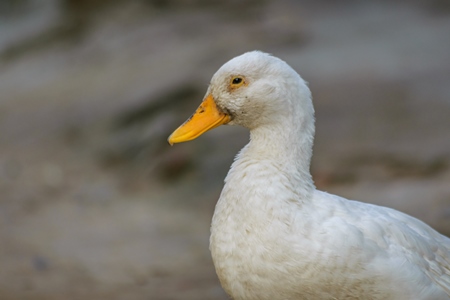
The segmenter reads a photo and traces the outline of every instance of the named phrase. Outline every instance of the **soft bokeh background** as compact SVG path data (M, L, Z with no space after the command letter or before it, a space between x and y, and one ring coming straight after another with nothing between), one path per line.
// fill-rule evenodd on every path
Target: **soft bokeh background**
M232 127L218 128L193 142L169 147L166 137L193 112L202 99L211 75L227 60L248 50L258 49L275 54L288 62L310 83L316 108L317 130L312 170L317 187L346 197L393 207L422 219L443 233L450 235L450 4L445 0L413 1L323 1L115 0L1 0L0 5L0 299L227 299L216 278L208 249L209 223L226 173L235 153L247 142L248 132Z

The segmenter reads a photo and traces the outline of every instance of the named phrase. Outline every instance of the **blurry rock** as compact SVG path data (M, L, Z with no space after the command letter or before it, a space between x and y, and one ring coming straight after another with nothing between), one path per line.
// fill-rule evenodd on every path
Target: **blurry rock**
M32 264L35 270L36 269L38 271L45 271L49 269L49 262L45 257L38 255L37 255L32 258Z
M56 188L60 187L63 183L64 179L64 175L62 170L60 166L54 163L47 163L43 166L42 171L42 177L44 182L47 186L52 188Z
M32 1L28 0L3 0L1 1L0 2L0 15L4 15L9 16L12 14L20 13L21 12L26 11L28 6L29 6Z
M238 13L244 8L251 6L260 6L267 1L253 0L248 0L244 1L234 0L224 2L219 0L170 0L142 0L150 5L150 6L161 9L189 8L193 8L216 7L223 8L227 7L235 9L238 5L240 10L235 10L236 13Z
M15 180L21 175L22 171L22 167L19 161L10 159L0 163L0 175L4 182L5 181L11 181Z
M201 97L202 92L197 88L189 84L185 84L177 87L173 87L173 89L157 97L150 99L142 106L133 108L117 117L115 123L117 128L127 127L136 123L139 123L151 118L155 115L162 112L162 111L169 110L173 112L178 112L184 108L186 104L193 100L198 101Z
M195 106L194 102L198 102L202 97L202 92L191 85L182 85L158 97L147 100L144 105L133 108L118 115L113 122L113 126L107 142L101 153L101 158L104 165L111 165L119 163L131 163L144 160L148 163L143 167L148 168L149 163L148 159L158 160L166 151L168 146L167 139L171 132L183 122L189 115ZM152 161L151 165L156 165Z
M117 3L122 1L123 2L122 0L60 0L64 9L69 13L86 13L92 11L98 11L98 10L107 6L113 5Z

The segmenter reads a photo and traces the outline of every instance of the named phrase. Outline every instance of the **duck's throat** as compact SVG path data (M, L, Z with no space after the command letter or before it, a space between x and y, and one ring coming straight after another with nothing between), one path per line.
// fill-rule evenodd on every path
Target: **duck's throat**
M278 126L274 126L261 127L251 130L249 144L239 154L230 174L234 169L238 169L243 173L256 178L264 178L275 177L285 181L284 184L291 186L302 191L302 193L309 193L314 187L310 171L310 163L311 159L314 130L314 126L302 126L301 130L295 130L291 127L282 125Z
M264 127L260 127L255 129L250 132L249 152L257 153L259 157L275 161L281 166L287 170L310 173L309 169L312 153L312 148L314 131L314 127L299 126L300 128L293 128L292 123L288 124L281 123L280 125L275 125Z

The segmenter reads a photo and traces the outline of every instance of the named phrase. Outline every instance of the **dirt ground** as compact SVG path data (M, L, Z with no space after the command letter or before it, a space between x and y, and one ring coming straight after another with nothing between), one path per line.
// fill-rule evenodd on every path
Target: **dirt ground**
M288 62L310 83L315 105L317 129L312 171L318 188L350 198L395 208L419 218L445 234L450 235L450 7L445 1L345 1L338 5L328 1L200 1L121 1L21 0L0 4L0 252L0 299L68 299L227 299L217 280L208 249L209 224L226 172L236 153L248 140L248 131L233 127L219 128L192 142L169 147L166 141L168 135L194 111L202 99L211 75L227 60L246 51L257 49L272 53Z

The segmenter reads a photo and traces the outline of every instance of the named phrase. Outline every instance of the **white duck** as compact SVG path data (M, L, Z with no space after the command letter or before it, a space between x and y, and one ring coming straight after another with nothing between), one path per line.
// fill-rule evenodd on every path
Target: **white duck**
M221 124L236 124L250 129L250 142L239 153L228 174L212 220L210 246L217 274L224 289L233 299L271 299L446 299L450 299L450 239L441 235L421 221L393 209L352 201L316 190L309 170L314 134L314 111L309 88L299 75L282 60L256 50L234 58L221 67L213 77L204 100L193 116L175 131L169 138L170 144L188 141Z

